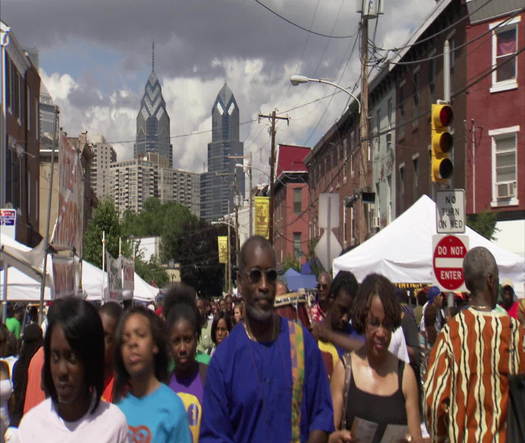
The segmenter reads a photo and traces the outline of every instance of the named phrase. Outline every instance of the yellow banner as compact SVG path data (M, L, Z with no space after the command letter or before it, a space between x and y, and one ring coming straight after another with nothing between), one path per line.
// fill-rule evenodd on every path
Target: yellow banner
M269 239L269 202L270 204L269 197L259 196L254 197L255 205L255 234L265 237L267 239Z
M218 245L218 249L219 263L227 263L228 261L228 243L227 241L228 237L226 236L218 236L217 239Z

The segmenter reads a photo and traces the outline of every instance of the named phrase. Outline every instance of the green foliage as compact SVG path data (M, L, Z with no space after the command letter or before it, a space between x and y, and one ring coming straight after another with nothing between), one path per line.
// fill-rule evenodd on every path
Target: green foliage
M138 214L130 212L124 213L122 219L122 230L128 236L140 237L149 236L159 236L161 240L160 254L162 263L167 263L172 260L180 264L182 281L194 287L198 292L207 296L217 296L221 294L224 283L224 265L218 263L217 250L217 235L226 235L226 227L219 225L214 227L194 216L187 207L175 202L162 203L157 199L151 198L146 201L143 210ZM155 264L151 264L152 268L148 270L154 275L156 271ZM236 243L232 235L232 245ZM137 268L137 272L142 276L139 271L140 264ZM151 281L147 278L143 277L147 281Z
M494 240L494 234L499 231L496 228L497 219L495 213L486 211L481 213L469 215L467 217L467 225L472 229L489 240Z
M122 242L122 255L129 257L133 256L132 246L124 224L120 222L115 206L111 200L103 200L96 208L84 236L84 259L101 268L102 266L102 232L105 231L106 249L113 257L118 257L119 253L119 237ZM155 284L160 287L168 282L168 276L164 269L157 262L147 262L140 256L135 258L135 269L138 275L151 284Z
M140 256L135 259L135 270L147 283L155 285L158 287L162 287L166 285L169 281L169 277L166 271L156 260L152 260L149 262L144 261Z
M289 269L291 268L299 272L300 272L301 268L299 261L294 258L290 256L286 256L283 261L281 265L283 271L285 272Z
M119 247L119 238L123 237L123 233L119 221L118 214L112 201L108 199L100 202L96 208L84 235L84 244L83 257L84 259L100 268L102 267L102 232L105 231L106 249L113 257L118 257ZM130 256L131 252L131 247L125 236L122 240L122 245L123 255Z

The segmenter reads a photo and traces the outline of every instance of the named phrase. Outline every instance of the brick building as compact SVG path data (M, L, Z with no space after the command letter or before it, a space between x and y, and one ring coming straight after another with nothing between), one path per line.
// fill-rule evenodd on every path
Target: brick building
M40 78L38 72L38 67L34 65L29 53L21 47L12 31L8 35L8 42L5 52L5 76L4 80L5 100L5 107L2 113L6 117L2 124L2 140L0 147L1 164L5 163L5 174L0 170L0 194L5 200L0 202L3 207L10 206L17 210L16 240L34 247L40 239L39 228L39 110ZM4 22L0 22L0 26L3 34L8 30Z
M309 199L308 175L304 160L309 153L311 148L299 146L279 145L277 156L276 181L274 187L274 246L279 264L288 259L295 259L302 265L306 260L309 253L309 214L308 209Z
M477 42L467 47L467 78L480 80L470 88L467 100L468 130L468 161L466 170L467 184L467 213L496 212L498 221L496 236L501 245L525 256L525 55L519 51L525 49L525 17L523 11L523 2L518 0L498 0L479 10L479 1L470 1L467 5L471 13L470 22L466 28L467 40Z

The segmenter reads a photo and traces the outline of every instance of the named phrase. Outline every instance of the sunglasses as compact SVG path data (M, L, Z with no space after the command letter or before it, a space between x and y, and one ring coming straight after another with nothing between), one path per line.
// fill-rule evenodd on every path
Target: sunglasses
M259 283L261 280L264 273L265 276L267 281L271 283L274 283L277 279L277 271L274 269L263 270L257 269L252 269L252 270L246 273L251 283L254 284Z

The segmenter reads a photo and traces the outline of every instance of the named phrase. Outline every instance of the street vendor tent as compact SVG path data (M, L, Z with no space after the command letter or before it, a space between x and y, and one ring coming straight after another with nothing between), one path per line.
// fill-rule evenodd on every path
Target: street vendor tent
M378 273L384 275L394 283L434 283L434 278L432 264L432 236L436 234L436 210L434 201L424 194L421 198L391 223L368 240L354 249L334 259L333 264L334 275L341 270L346 270L354 273L358 281L362 281L368 273ZM467 226L465 234L469 239L469 249L479 246L487 247L495 257L499 270L500 283L511 282L519 296L523 296L525 277L525 261L523 257L500 248Z
M0 264L9 263L7 282L7 300L26 301L37 302L40 298L40 284L42 272L43 250L38 247L32 249L12 239L4 234L0 234ZM83 261L82 266L82 286L88 300L101 300L104 286L107 282L106 273L89 262ZM158 293L158 289L148 284L135 273L134 280L134 298L140 301L153 301ZM52 262L51 255L48 255L47 264L47 278L44 300L50 300L52 297L50 289L52 285ZM0 300L4 300L3 287L4 272L0 272Z
M316 287L317 281L315 275L311 274L302 274L296 271L292 267L283 274L283 277L289 290L292 291L296 291L300 289L312 289Z

